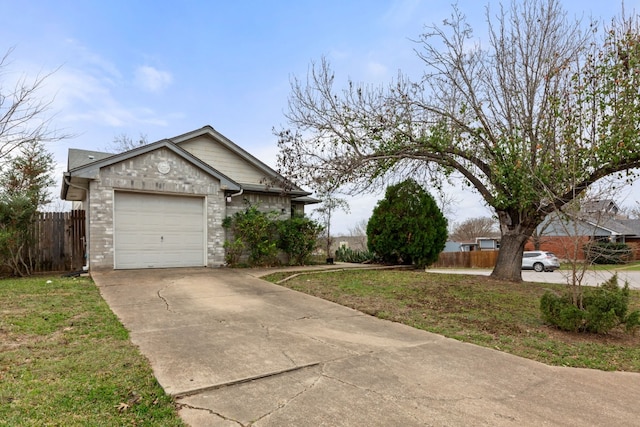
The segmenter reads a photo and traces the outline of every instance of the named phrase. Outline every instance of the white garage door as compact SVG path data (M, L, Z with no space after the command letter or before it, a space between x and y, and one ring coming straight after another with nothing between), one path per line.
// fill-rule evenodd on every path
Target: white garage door
M205 266L205 228L204 199L199 197L187 197L121 192L116 192L114 211L114 256L116 269L182 267Z

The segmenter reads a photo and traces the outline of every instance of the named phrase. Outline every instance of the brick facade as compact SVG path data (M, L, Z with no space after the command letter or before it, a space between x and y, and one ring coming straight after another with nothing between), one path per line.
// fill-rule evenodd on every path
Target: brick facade
M224 262L224 249L225 231L222 227L222 221L227 214L225 196L218 180L165 148L157 150L102 168L98 179L90 181L89 220L89 261L92 269L113 268L114 262L114 231L113 224L115 191L137 191L158 194L204 196L206 201L207 231L207 267L221 266ZM164 175L158 171L158 164L164 161L170 165L170 171Z
M263 211L276 211L281 219L289 218L293 212L304 213L304 204L317 202L309 193L298 187L289 188L284 195L282 187L265 187L264 182L277 183L285 180L278 173L207 125L191 132L145 145L117 154L78 149L69 149L68 171L64 173L61 189L61 199L73 202L76 208L87 210L87 264L90 269L133 268L141 263L125 262L122 267L113 265L116 258L120 261L115 245L121 246L115 239L120 234L113 223L121 218L127 218L122 230L126 249L121 254L129 255L147 244L149 236L159 227L168 227L174 235L189 231L179 226L190 215L189 221L195 221L194 207L200 210L200 206L189 202L194 200L147 197L145 201L123 195L137 192L150 195L196 197L202 199L206 221L205 230L193 223L190 236L199 239L201 231L207 235L201 255L207 260L201 263L197 253L198 240L183 240L191 257L178 258L185 265L203 265L217 267L225 264L225 241L230 238L222 224L226 218L244 210L249 204ZM172 249L162 252L159 256L180 257L178 245L174 245ZM122 215L115 216L120 194L123 205ZM145 261L147 266L174 264L169 260L162 260L157 264ZM138 214L138 209L149 213L148 222ZM137 234L146 239L146 243L136 244ZM130 206L132 202L138 203L136 207Z
M280 212L282 220L291 217L291 201L289 197L282 196L278 195L268 194L250 193L246 192L238 196L232 198L232 202L227 204L227 216L233 216L235 213L244 211L249 206L255 206L260 212Z

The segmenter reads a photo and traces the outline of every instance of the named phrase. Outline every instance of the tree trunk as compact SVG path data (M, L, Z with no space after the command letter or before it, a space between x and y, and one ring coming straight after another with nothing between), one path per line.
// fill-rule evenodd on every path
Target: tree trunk
M492 278L517 282L522 281L521 269L522 263L522 255L525 244L529 236L525 236L520 234L513 234L509 233L502 236L500 244L500 248L496 264L491 274Z
M533 233L537 225L540 221L530 221L514 224L511 218L517 218L520 216L516 214L509 215L506 211L497 211L502 232L499 252L496 264L490 277L497 279L518 282L522 282L521 266L522 268L522 256L525 245Z

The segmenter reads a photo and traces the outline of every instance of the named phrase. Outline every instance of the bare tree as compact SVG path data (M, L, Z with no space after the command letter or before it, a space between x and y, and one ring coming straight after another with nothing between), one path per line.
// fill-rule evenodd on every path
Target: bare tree
M361 219L360 221L356 222L353 226L349 228L349 234L352 238L356 239L355 243L357 244L360 249L367 250L367 229L368 219Z
M352 236L366 236L366 232L368 220L366 219L361 219L360 221L356 222L353 226L349 228L349 235Z
M40 93L46 81L54 72L38 75L32 78L22 74L15 83L9 83L10 69L10 63L9 58L15 49L11 48L0 59L0 166L18 149L26 144L43 143L55 141L70 137L51 129L51 119L48 115L53 100L48 100L42 97Z
M138 139L136 140L127 135L123 133L115 137L112 142L109 146L105 148L105 152L116 153L120 153L125 152L144 145L148 144L147 136L144 134L140 134Z
M640 219L640 203L639 201L635 201L633 205L621 208L620 214L624 215L630 219L634 219L636 220Z
M320 218L321 223L324 228L324 230L326 241L326 250L327 262L333 262L333 257L331 253L331 248L333 244L333 237L331 234L331 223L334 213L338 210L344 211L346 213L350 212L348 203L345 199L338 197L330 190L325 190L317 193L319 197L322 201L319 207L314 210L314 211Z
M607 241L613 236L603 236L598 234L599 229L612 227L618 218L617 213L607 210L603 201L613 201L620 193L620 188L612 184L594 187L565 205L560 209L550 214L539 228L544 229L544 240L541 247L552 251L561 257L568 268L562 270L567 280L568 292L575 306L582 309L583 284L586 273L592 265L593 257L599 249L597 243L599 238L606 237ZM596 209L590 208L590 206L602 206Z
M496 219L488 217L477 217L465 220L458 224L454 225L453 231L450 235L450 239L457 242L470 242L479 237L489 237L495 235L498 231L498 225Z
M419 40L418 54L426 68L423 79L417 83L402 75L387 87L374 87L348 82L346 89L334 91L334 75L326 60L312 66L305 82L294 78L286 116L292 129L279 131L279 164L284 174L304 184L330 181L334 186L348 185L352 191L377 190L390 179L412 178L437 183L454 173L460 174L494 211L500 223L501 247L492 277L516 281L521 281L521 258L525 243L544 218L583 193L589 186L605 176L640 167L640 139L636 125L640 120L640 50L633 48L638 26L615 26L599 40L595 22L586 27L579 21L569 21L558 0L512 0L509 9L500 8L497 15L487 8L488 39L485 45L473 39L472 29L456 5L450 18L441 26L428 26Z

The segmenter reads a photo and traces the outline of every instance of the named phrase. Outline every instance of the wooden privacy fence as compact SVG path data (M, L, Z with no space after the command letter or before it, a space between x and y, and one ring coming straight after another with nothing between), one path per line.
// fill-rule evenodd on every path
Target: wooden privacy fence
M442 267L459 268L493 268L496 264L498 253L497 249L490 251L481 251L459 252L443 252L440 254L438 260L430 267L444 268Z
M34 243L30 250L31 258L34 268L34 272L67 271L81 270L85 262L85 210L74 210L69 212L40 212L33 228Z

